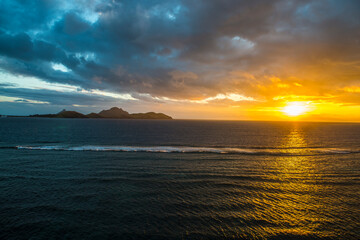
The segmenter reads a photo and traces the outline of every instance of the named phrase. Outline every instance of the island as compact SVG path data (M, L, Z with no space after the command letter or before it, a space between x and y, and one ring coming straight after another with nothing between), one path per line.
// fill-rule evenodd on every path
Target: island
M91 118L118 119L165 119L169 120L173 118L163 113L148 112L146 113L135 113L131 114L121 108L115 107L113 107L107 110L103 110L98 113L92 113L85 115L81 113L74 111L69 111L65 110L65 109L56 114L38 114L26 116L27 117L31 117L54 118Z

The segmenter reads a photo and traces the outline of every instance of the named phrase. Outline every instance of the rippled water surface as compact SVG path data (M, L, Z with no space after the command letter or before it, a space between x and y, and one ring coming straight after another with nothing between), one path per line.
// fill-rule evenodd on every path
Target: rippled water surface
M0 239L359 239L360 233L360 124L203 121L187 121L68 119L36 119L6 118L0 120Z

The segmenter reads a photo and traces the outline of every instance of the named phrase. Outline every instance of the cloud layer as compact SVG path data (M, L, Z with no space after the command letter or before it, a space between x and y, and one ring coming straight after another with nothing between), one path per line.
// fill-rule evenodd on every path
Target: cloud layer
M0 69L10 75L34 77L50 83L67 84L89 91L94 89L122 94L127 93L142 101L199 101L209 99L219 102L219 96L237 95L236 99L264 102L275 101L277 96L334 96L334 101L350 104L360 104L358 93L345 90L360 87L360 2L356 0L292 1L288 0L268 1L240 1L236 0L220 1L197 1L183 0L151 1L83 0L76 1L36 0L32 1L2 0L0 12ZM44 95L56 96L49 91L42 94L38 92L30 93L32 100L45 101ZM0 95L13 97L17 95L4 85L0 85ZM80 100L76 92L68 98L85 104L87 97ZM25 89L18 89L19 97L23 96ZM93 102L99 101L97 97L89 95ZM224 98L235 103L234 98ZM7 79L0 79L5 84Z

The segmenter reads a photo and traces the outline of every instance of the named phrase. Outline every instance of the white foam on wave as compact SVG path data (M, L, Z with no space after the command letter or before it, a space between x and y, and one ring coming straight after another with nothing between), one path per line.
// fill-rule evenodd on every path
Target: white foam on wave
M158 152L169 153L173 152L184 153L206 152L215 153L225 153L236 152L251 153L250 150L234 148L220 148L198 147L183 147L161 146L148 147L132 146L78 146L74 147L56 146L17 146L17 149L38 150L52 150L75 151L108 151L131 152Z
M71 151L102 151L125 152L144 152L167 153L214 153L225 154L229 153L240 154L273 155L302 155L325 154L340 154L359 153L360 151L356 151L347 149L333 148L314 148L292 149L261 149L239 148L227 148L205 147L198 147L176 146L154 146L150 147L142 146L95 146L91 145L79 146L17 146L16 149L35 150L48 150Z
M144 147L136 146L94 146L88 145L90 146L77 146L73 147L59 146L17 146L17 149L36 150L51 150L74 151L108 151L131 152L155 152L172 153L170 152L187 153L205 152L214 153L255 153L256 151L248 149L232 148L223 148L201 147L191 147L179 146L181 147L165 146Z

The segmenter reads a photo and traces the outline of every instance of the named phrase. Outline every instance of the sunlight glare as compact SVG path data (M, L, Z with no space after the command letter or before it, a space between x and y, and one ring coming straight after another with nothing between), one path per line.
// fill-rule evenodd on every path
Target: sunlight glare
M301 115L305 113L308 109L307 104L302 102L289 102L282 110L282 112L289 116L293 116L292 117Z

